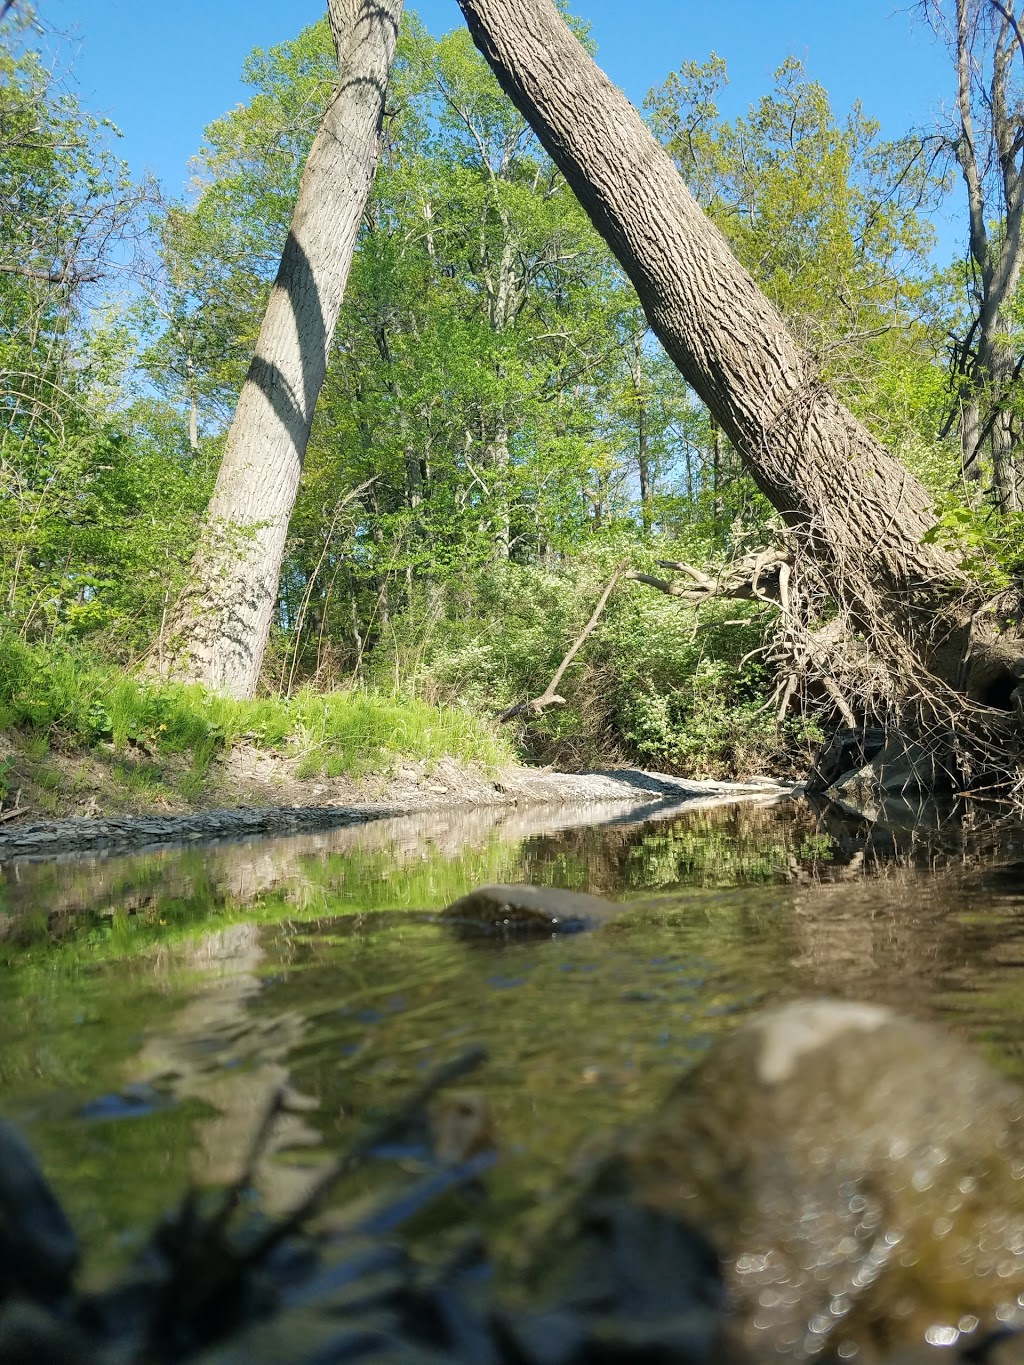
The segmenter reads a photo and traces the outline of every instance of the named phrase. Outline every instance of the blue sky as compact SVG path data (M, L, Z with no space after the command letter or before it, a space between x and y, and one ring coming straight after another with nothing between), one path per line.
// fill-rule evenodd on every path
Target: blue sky
M796 54L827 88L838 111L858 98L891 136L934 119L953 92L948 60L908 11L889 0L861 0L857 6L832 0L733 0L727 8L685 0L573 0L573 10L591 22L601 65L635 102L685 58L704 60L713 49L726 59L731 80L724 111L738 113L770 87L772 72L788 54ZM198 148L205 125L245 97L238 76L247 52L288 39L324 11L318 0L179 0L173 5L147 0L38 0L44 19L71 37L75 78L83 104L110 117L125 134L119 150L136 170L151 169L172 195L180 192L187 179L187 160ZM415 6L430 30L438 34L462 21L455 0L422 0ZM957 248L955 223L941 226L943 248Z

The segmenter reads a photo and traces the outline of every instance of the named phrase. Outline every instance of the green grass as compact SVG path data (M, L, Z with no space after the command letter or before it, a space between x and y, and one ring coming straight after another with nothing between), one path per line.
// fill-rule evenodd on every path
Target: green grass
M292 698L272 697L239 702L206 693L200 687L158 683L129 675L102 663L79 647L47 648L25 644L14 632L0 630L0 730L16 728L41 759L52 741L90 747L110 743L119 754L131 750L148 755L185 754L191 756L190 786L196 793L214 755L243 741L297 756L301 775L353 776L392 771L401 760L436 762L447 757L493 769L514 759L509 743L480 716L462 708L437 706L405 696L358 689L326 693L304 690Z

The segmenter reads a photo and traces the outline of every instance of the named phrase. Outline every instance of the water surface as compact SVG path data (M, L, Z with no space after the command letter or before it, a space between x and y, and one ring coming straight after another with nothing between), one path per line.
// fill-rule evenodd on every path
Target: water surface
M295 1100L260 1171L261 1192L272 1209L293 1204L320 1163L410 1090L430 1067L472 1041L485 1043L490 1058L470 1083L490 1100L503 1157L493 1178L492 1234L511 1251L564 1179L565 1166L582 1143L646 1113L736 1017L765 1002L820 993L881 1001L948 1024L979 1042L1003 1071L1024 1073L1024 832L997 812L892 810L888 826L870 826L789 802L624 813L623 806L441 813L379 821L320 834L124 856L9 862L0 868L0 1110L24 1126L81 1230L96 1276L130 1255L146 1227L191 1180L221 1182L238 1170L269 1092L287 1083ZM524 880L594 892L623 902L623 915L595 934L505 943L461 938L429 915L477 884ZM358 1196L395 1177L393 1162L355 1176L339 1198Z

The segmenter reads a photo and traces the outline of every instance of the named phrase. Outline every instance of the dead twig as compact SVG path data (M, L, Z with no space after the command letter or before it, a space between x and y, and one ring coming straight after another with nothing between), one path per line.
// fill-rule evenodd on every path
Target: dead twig
M21 800L22 790L20 787L16 793L14 806L5 811L0 801L0 824L14 820L30 813L29 808L21 805Z

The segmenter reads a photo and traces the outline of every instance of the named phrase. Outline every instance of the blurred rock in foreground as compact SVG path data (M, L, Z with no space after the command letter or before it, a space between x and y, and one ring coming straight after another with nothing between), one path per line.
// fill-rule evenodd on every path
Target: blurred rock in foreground
M677 1216L706 1235L721 1256L735 1315L736 1344L752 1359L884 1361L903 1349L940 1348L946 1360L1024 1319L1024 1096L971 1049L949 1034L875 1006L824 1000L790 1004L755 1017L719 1045L683 1080L653 1121L626 1137L597 1164L583 1206L596 1198Z

